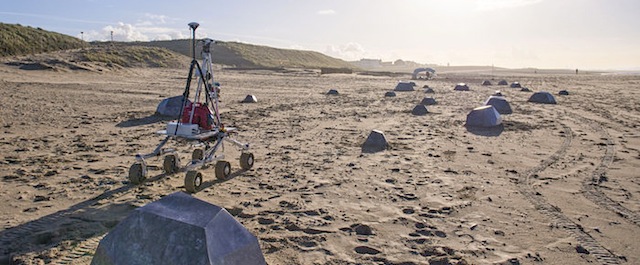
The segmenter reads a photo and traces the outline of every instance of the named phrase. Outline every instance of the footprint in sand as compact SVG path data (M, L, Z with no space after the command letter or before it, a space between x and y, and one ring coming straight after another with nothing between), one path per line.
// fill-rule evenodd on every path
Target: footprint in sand
M258 219L258 223L264 225L269 225L274 223L275 222L274 219L269 218L265 218L259 217Z
M416 233L411 233L410 236L422 235L424 236L431 237L436 236L442 238L446 238L447 236L445 232L438 230L431 230L423 229L419 229L414 232Z
M414 212L416 211L412 208L406 208L402 210L403 213L408 215L416 213Z
M376 255L382 252L381 251L367 246L359 246L354 249L356 253L360 254L375 255Z
M344 232L351 233L355 232L357 236L358 235L362 235L366 236L375 235L372 228L370 226L363 224L355 223L357 224L352 224L351 226L338 229Z
M369 236L370 235L374 235L373 229L370 226L362 224L356 224L351 226L357 235L365 235Z

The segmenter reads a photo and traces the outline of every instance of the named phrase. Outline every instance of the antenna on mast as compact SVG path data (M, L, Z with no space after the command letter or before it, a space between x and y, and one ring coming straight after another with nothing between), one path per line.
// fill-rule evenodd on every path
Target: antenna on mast
M195 51L196 44L195 41L195 34L196 30L199 26L199 23L195 22L192 22L188 24L192 32L192 56L195 61L196 54Z

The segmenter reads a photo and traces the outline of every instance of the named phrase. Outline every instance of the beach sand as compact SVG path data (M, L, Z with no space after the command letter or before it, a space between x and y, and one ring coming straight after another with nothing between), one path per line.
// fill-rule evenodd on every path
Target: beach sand
M287 72L218 70L216 78L222 85L222 122L239 130L238 140L250 143L256 162L251 171L239 171L239 151L228 145L224 152L235 173L226 181L216 181L213 167L201 170L205 178L205 188L192 196L225 208L258 238L268 264L640 264L640 180L637 171L640 166L640 76L625 75L529 73L501 71L492 76L482 72L448 72L430 80L416 80L416 92L397 92L396 98L383 95L394 88L399 77L342 74L320 75L313 71L292 70ZM127 69L101 72L56 70L23 71L14 66L0 65L0 201L0 264L89 264L101 237L136 208L175 192L184 191L184 172L166 176L162 170L162 159L150 159L149 180L138 186L129 184L127 173L136 153L150 153L163 138L154 132L164 129L169 119L153 115L161 99L182 94L188 69ZM503 115L503 126L495 130L465 128L466 113L480 105L497 90L501 90L513 108L513 115ZM517 81L534 91L549 91L556 97L557 105L527 103L530 93L503 86L480 86L484 79ZM384 132L390 148L379 153L362 153L361 145L373 129ZM430 113L421 117L410 114L415 105L430 95L439 103L428 107ZM172 140L184 164L191 156L191 144ZM469 84L471 92L452 91L460 81ZM248 93L256 96L258 104L239 103ZM424 84L436 90L434 94L424 94ZM569 90L570 96L558 96L559 90ZM339 95L326 95L331 88L339 91Z

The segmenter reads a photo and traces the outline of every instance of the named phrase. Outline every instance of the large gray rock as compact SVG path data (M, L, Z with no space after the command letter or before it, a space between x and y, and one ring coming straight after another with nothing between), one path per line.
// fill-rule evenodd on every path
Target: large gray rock
M430 97L425 97L425 99L424 97L420 103L421 104L426 106L433 105L437 104L437 102L434 98Z
M339 94L338 90L334 89L330 89L327 93L329 95L337 95Z
M386 150L388 147L388 143L385 137L383 132L378 130L372 130L372 132L371 132L362 146L362 152L365 153L371 153L380 152Z
M159 103L155 112L161 115L174 117L178 117L181 115L180 111L182 107L183 101L183 96L176 96L174 97L166 98Z
M468 91L470 90L468 85L464 83L458 83L454 88L455 91Z
M512 109L509 103L504 97L500 96L491 96L485 101L484 105L491 105L497 110L499 114L512 114Z
M422 116L427 114L428 112L428 110L425 105L421 104L417 104L413 109L411 113L414 115L418 116Z
M411 82L412 83L406 82L399 82L394 89L394 91L415 91L414 87L415 85L415 83Z
M501 117L497 110L491 105L485 105L487 106L478 107L472 110L467 116L465 126L476 127L491 127L500 125L502 121Z
M257 103L257 98L253 95L248 95L240 102L243 103Z
M541 91L533 94L528 100L528 102L538 103L547 104L556 104L556 102L555 97L550 93L545 91Z
M121 222L101 240L91 263L93 265L111 265L120 264L124 265L169 264L266 264L256 237L252 234L231 216L224 208L202 201L182 192L177 192L135 210Z

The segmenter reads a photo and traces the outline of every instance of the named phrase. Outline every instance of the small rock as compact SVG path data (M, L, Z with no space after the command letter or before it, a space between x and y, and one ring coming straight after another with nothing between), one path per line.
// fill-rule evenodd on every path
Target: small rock
M406 208L402 210L404 214L411 214L415 213L415 210L411 208Z
M577 245L576 248L577 253L586 254L590 254L590 252L582 246L581 245Z
M24 209L23 212L34 212L38 210L38 208L36 207L29 207L31 208Z
M517 258L512 258L508 260L507 259L506 264L511 265L519 265L521 264Z
M35 195L34 202L46 201L50 201L50 197L43 196L37 195L36 197Z
M58 174L58 172L54 170L52 170L47 172L43 175L47 177L49 176L53 176L57 174Z

